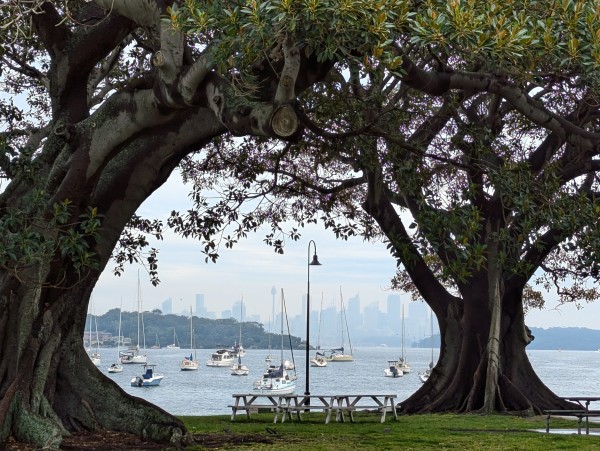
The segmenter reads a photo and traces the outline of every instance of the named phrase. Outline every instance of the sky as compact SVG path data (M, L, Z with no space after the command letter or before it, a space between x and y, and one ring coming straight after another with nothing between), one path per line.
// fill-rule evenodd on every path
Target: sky
M388 294L400 294L404 304L410 302L409 294L393 292L389 287L391 277L395 274L396 264L383 243L368 243L357 237L346 241L336 240L332 232L315 224L302 230L302 238L298 242L287 241L284 255L277 254L262 241L265 233L250 235L231 249L222 248L217 263L205 263L199 242L179 237L167 230L163 241L152 244L159 248L159 287L153 287L142 267L139 271L142 305L144 310L160 309L165 299L172 298L174 313L189 312L190 306L195 310L196 293L204 294L205 307L220 317L223 310L231 309L234 302L243 300L247 315L259 314L263 322L267 323L272 310L272 287L277 288L276 303L283 289L289 316L302 314L302 299L307 290L308 262L315 250L309 241L314 241L321 266L310 266L310 282L312 310L318 310L322 298L324 307L339 305L340 292L345 301L356 295L360 296L361 308L378 301L381 311L385 312ZM122 304L124 311L137 311L137 292L138 266L127 266L124 275L119 277L112 274L110 261L93 292L93 311L100 315ZM547 310L529 312L525 321L529 327L583 327L600 330L600 303L584 305L580 310L572 305L558 307L551 293L546 298ZM165 222L172 209L184 210L189 207L187 187L182 183L178 173L174 173L167 183L142 205L138 213L146 217L159 217Z

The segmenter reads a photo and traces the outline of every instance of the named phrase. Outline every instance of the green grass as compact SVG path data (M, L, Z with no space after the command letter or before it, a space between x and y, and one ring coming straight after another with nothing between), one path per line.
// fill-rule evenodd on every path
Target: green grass
M576 435L576 421L552 418L551 429L572 429L574 434L549 434L531 431L537 429L545 431L545 416L523 418L514 416L494 415L490 416L439 414L400 416L397 421L389 417L384 425L379 422L380 414L355 413L356 423L324 423L324 415L319 413L304 414L302 422L295 420L273 424L273 414L253 414L250 420L241 414L232 422L229 416L181 417L191 432L200 436L202 444L190 449L224 449L267 450L271 449L300 450L341 450L345 449L366 450L573 450L600 449L600 436Z

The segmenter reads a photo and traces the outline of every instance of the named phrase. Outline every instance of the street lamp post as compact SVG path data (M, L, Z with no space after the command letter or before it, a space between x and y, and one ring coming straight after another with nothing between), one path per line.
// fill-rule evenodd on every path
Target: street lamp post
M307 263L308 261L307 272L307 299L306 322L306 356L305 369L306 373L305 390L305 396L310 396L310 379L309 375L310 367L310 266L318 266L322 264L318 261L315 241L311 240L308 245L308 256ZM311 242L314 247L314 253L311 261L310 252ZM307 405L311 403L308 398L305 402Z

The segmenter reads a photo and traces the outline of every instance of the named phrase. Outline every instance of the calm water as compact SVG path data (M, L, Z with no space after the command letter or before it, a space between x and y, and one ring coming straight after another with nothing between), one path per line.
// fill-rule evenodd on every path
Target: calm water
M148 363L157 365L156 372L166 375L160 386L148 388L130 387L131 378L142 373L142 365L124 365L123 373L107 374L107 367L116 360L116 349L101 349L102 362L101 370L120 385L126 392L145 399L176 415L205 415L228 414L232 411L227 407L231 402L233 393L252 392L253 381L260 378L265 367L266 350L248 350L242 362L250 368L249 376L231 376L228 368L207 367L205 363L213 350L198 350L196 355L201 365L197 371L186 372L179 369L179 362L190 350L147 349ZM401 349L390 347L362 347L355 350L355 362L331 362L324 368L310 367L310 394L369 393L379 394L396 393L399 401L405 399L421 386L417 372L425 370L431 359L431 349L408 348L405 354L413 372L400 378L383 377L383 369L387 367L387 359L397 359ZM562 396L600 396L600 351L552 351L532 350L528 354L533 365L541 379L556 393ZM305 387L305 352L293 351L298 375L296 394L303 394ZM279 361L279 352L273 352L274 362ZM288 351L284 359L292 359ZM434 362L438 358L435 351Z

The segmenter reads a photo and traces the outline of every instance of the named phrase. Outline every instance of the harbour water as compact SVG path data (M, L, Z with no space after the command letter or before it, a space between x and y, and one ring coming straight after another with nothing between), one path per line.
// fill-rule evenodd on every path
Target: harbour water
M228 367L207 367L205 363L213 350L197 350L197 358L200 363L198 371L180 371L179 363L183 357L190 354L190 349L146 349L149 364L157 364L155 372L165 374L160 386L148 388L130 387L132 377L143 374L143 366L134 364L124 365L123 373L107 374L107 367L116 360L116 349L101 349L102 363L100 369L130 394L141 397L176 415L210 415L229 414L233 393L251 393L254 380L261 378L266 365L265 360L268 351L250 349L242 360L250 369L249 376L232 376ZM398 402L405 399L421 386L417 373L426 369L431 359L431 350L422 348L407 348L405 357L412 368L412 372L399 378L384 377L383 372L388 360L399 358L400 349L392 347L360 347L354 350L355 362L330 362L326 368L310 367L310 394L370 393L377 394L396 393ZM600 351L531 350L528 354L537 374L554 392L562 396L600 396ZM294 356L298 379L295 393L302 394L305 390L305 352L294 350ZM279 351L272 350L273 363L278 363L281 357ZM284 359L291 360L289 351L284 354ZM437 349L434 353L434 361L437 361Z

